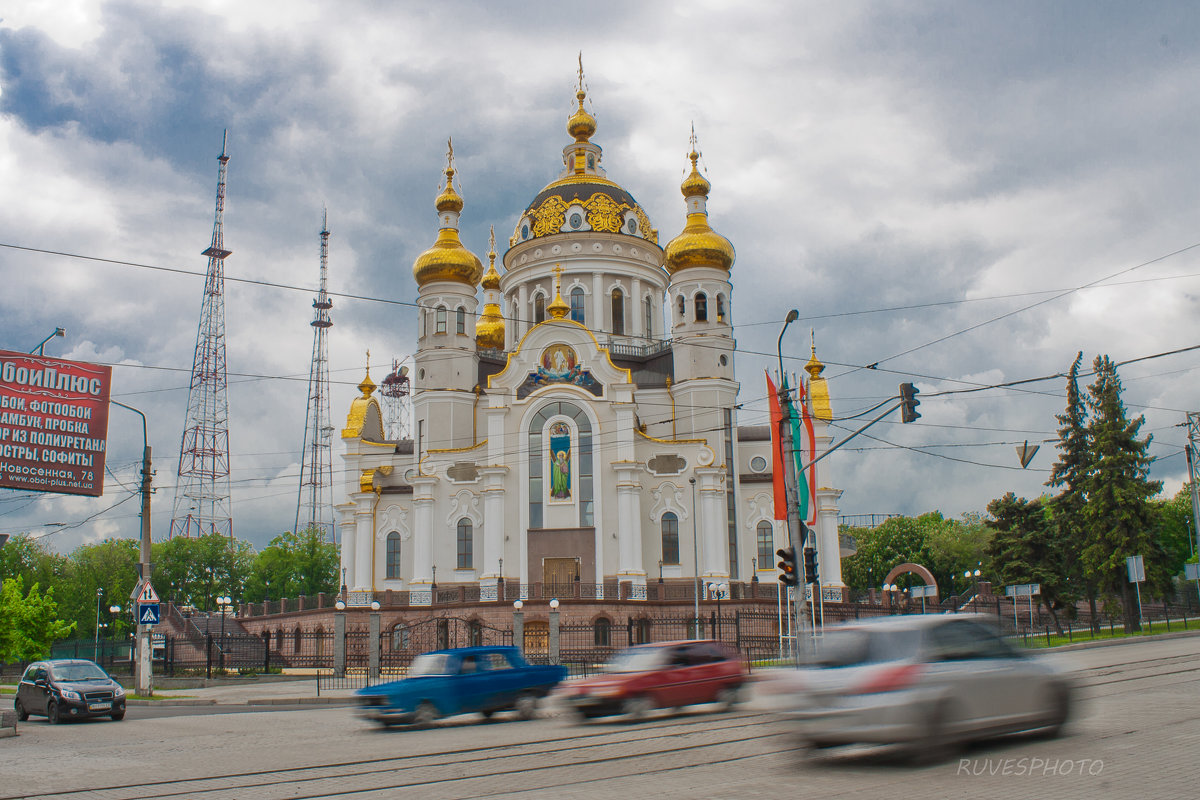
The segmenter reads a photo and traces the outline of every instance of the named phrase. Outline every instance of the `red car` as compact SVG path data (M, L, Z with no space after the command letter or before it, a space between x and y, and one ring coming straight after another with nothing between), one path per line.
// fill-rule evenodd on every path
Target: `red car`
M723 643L711 640L660 643L635 646L619 653L605 666L603 674L564 685L564 698L581 717L589 718L622 714L634 719L642 718L654 708L673 708L702 703L718 702L729 708L742 700L741 688L749 679L749 668L741 655Z

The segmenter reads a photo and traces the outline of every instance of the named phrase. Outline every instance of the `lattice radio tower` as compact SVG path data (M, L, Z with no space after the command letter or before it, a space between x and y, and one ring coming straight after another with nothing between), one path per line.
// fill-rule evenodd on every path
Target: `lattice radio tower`
M313 302L314 318L311 324L314 334L306 416L304 447L301 462L301 475L294 531L316 528L333 540L331 455L330 438L333 429L330 423L329 396L328 342L325 331L332 326L330 311L333 304L327 293L328 231L326 212L320 234L320 281L318 294Z
M216 533L232 537L233 529L230 507L230 472L224 302L224 260L232 253L223 247L223 214L228 160L226 130L220 155L212 243L202 254L209 257L189 391L187 416L181 442L176 492L169 536L200 536Z
M383 400L383 413L387 439L392 440L404 440L410 438L411 394L410 390L409 367L400 365L399 360L393 359L393 370L382 380L381 393Z

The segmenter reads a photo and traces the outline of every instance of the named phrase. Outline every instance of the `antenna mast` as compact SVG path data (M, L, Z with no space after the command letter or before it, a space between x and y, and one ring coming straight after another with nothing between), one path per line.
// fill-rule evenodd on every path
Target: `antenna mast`
M383 407L385 431L387 438L394 441L410 439L411 395L411 383L408 376L409 368L401 365L399 360L393 358L393 370L382 380L381 393L383 400Z
M320 282L318 294L313 302L314 318L311 323L314 333L304 440L301 463L301 476L294 532L314 527L333 540L332 510L329 501L332 496L332 482L330 437L333 429L330 423L329 396L328 343L325 332L332 326L330 311L333 304L327 293L328 231L326 211L320 235Z
M185 427L182 435L174 507L169 535L191 537L219 533L229 537L233 535L230 505L228 411L224 303L224 260L232 253L223 247L223 216L228 161L226 129L220 156L213 232L211 246L201 253L209 258L194 354Z

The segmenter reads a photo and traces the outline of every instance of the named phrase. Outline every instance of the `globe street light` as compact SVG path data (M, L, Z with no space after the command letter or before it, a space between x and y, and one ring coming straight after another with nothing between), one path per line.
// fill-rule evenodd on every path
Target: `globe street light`
M221 616L221 631L220 635L221 639L220 654L220 667L224 670L226 645L225 638L225 619L228 608L232 603L232 599L228 596L218 596L215 601L219 607Z

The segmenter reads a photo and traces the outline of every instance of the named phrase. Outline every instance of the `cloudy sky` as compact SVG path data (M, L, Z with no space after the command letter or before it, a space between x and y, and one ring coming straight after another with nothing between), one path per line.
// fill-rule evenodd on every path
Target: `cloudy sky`
M733 304L745 425L765 421L763 368L773 363L778 332L789 307L802 312L783 343L790 370L805 363L812 328L840 418L858 414L914 380L924 396L919 424L902 426L895 414L831 458L819 481L843 488L842 514L978 512L1005 491L1038 495L1055 454L1046 447L1021 471L1013 447L1053 438L1064 381L932 398L930 394L1065 372L1077 351L1127 361L1200 344L1200 226L1195 225L1200 189L1200 27L1193 3L742 2L470 3L16 0L0 10L0 349L29 350L60 325L68 334L47 344L46 354L114 365L114 397L148 413L156 471L154 538L166 535L212 219L221 131L229 129L226 306L234 530L258 546L293 523L302 443L322 207L330 212L330 291L372 299L335 298L330 348L334 424L339 427L371 349L374 378L415 347L413 260L436 237L434 199L451 135L465 199L463 240L483 255L490 225L504 241L532 196L558 173L580 50L608 173L641 201L665 243L683 228L682 180L693 122L712 187L711 222L737 246ZM102 499L0 492L0 532L32 531L62 551L107 536L137 536L136 499L104 512L136 486L141 440L138 417L116 408L111 417L108 481ZM1195 389L1200 350L1123 366L1126 403L1154 436L1155 474L1173 494L1184 478L1184 414L1200 409Z

